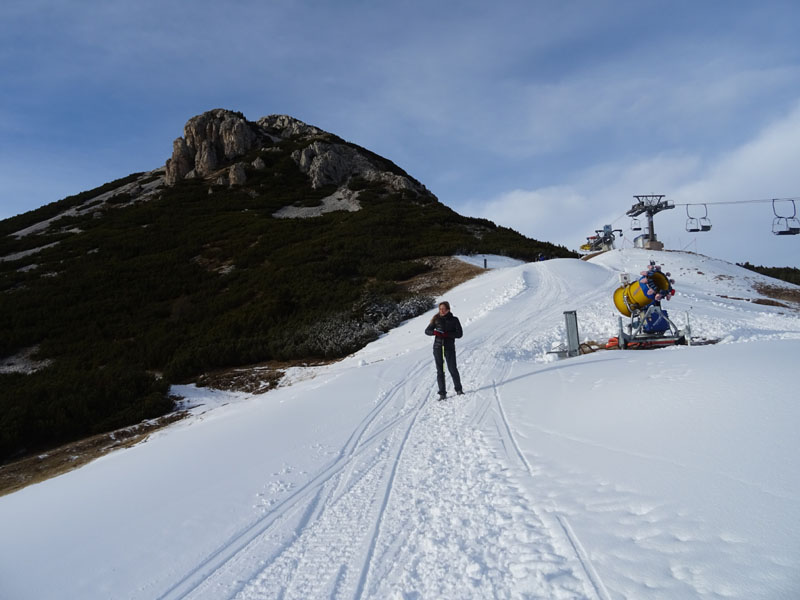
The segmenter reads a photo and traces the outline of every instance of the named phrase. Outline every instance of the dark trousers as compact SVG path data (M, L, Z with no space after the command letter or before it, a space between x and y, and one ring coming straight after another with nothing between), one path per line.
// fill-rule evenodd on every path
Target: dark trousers
M440 394L446 393L445 380L444 365L445 359L456 392L462 391L462 387L459 373L457 368L455 347L440 346L435 345L433 351L437 373L438 390Z

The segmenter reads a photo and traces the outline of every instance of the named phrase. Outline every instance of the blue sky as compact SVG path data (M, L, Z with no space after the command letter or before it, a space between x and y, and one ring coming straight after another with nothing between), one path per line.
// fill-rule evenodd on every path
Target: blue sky
M669 1L373 1L245 0L227 2L3 0L0 13L0 218L11 216L131 173L162 166L188 118L217 106L239 111L252 121L269 114L288 114L366 147L396 162L462 215L485 217L534 237L577 248L594 230L609 222L631 234L626 212L634 194L660 193L677 203L800 197L800 2ZM693 250L728 260L776 266L800 266L800 236L773 236L770 203L708 206L714 228L707 234L686 233L684 206L656 216L656 232L669 248ZM791 213L792 203L782 202L782 215Z

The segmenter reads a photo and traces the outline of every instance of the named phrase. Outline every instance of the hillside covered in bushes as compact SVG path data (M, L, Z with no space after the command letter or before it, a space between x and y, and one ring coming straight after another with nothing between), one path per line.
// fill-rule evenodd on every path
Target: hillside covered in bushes
M737 263L741 266L752 271L777 279L798 285L800 285L800 269L792 267L773 267L757 266L753 265L748 262L743 263Z
M432 308L433 298L410 293L402 281L428 270L424 257L490 252L533 261L537 256L573 256L567 249L531 239L486 220L459 216L390 161L288 117L261 124L245 122L256 141L230 156L220 144L206 171L199 174L200 149L191 170L176 169L178 149L165 169L136 174L0 222L0 312L3 316L0 355L0 460L164 414L174 407L167 393L171 383L189 381L211 370L275 360L333 359L351 353L401 321ZM304 218L277 218L279 210L321 207L331 198L349 198L351 207ZM350 162L333 164L336 177L319 157L333 154Z

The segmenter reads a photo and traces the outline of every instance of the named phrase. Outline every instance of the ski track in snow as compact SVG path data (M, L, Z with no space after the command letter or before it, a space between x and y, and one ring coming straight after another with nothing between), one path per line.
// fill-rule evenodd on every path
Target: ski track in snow
M394 387L381 395L375 407L354 431L334 461L307 483L234 538L230 540L160 598L207 598L232 597L241 591L243 597L253 597L244 586L243 573L253 577L268 563L279 565L280 582L270 586L266 596L258 594L254 597L274 597L274 589L282 589L280 597L326 597L316 586L324 580L323 567L343 561L348 564L353 558L354 547L347 543L360 536L366 515L358 514L366 504L373 503L379 486L384 483L381 471L397 457L392 454L393 434L413 421L419 408L405 396L403 381L398 381ZM311 567L310 584L303 584L301 570L304 565ZM426 361L411 371L412 377L428 366ZM299 587L302 591L295 596L292 587ZM327 536L327 543L321 542Z
M491 375L509 351L519 355L543 354L522 331L516 338L483 340L484 352L465 344L459 360L469 394L438 402L431 379L431 360L419 361L378 398L374 409L366 416L329 466L221 547L160 597L166 600L176 598L298 599L315 598L597 598L605 600L608 596L572 531L530 494L533 471L514 440ZM543 306L558 306L558 297L567 293L556 280L544 283L528 272L513 278L475 318L504 306L514 313L514 299L529 286L537 288L533 298ZM487 345L499 356L495 361L484 360ZM554 319L562 314L553 308Z
M465 342L458 356L468 395L441 402L435 399L432 382L422 375L431 369L430 360L421 361L378 400L375 409L362 421L331 465L214 554L161 598L301 599L306 598L581 598L607 600L610 596L565 515L556 513L551 498L536 498L532 492L539 469L530 465L517 445L502 406L501 397L492 375L505 375L515 360L542 361L553 342L561 339L564 301L590 305L597 292L592 290L574 296L565 281L542 269L519 272L492 290L492 297L465 321L474 327L491 311L507 312L511 319L519 310L514 301L526 290L524 303L540 306L539 324L552 322L549 334L542 336L540 329L523 327L509 338L508 331L485 332L478 343ZM615 286L614 274L604 274L608 288ZM608 310L597 302L597 314ZM409 392L408 381L416 381Z

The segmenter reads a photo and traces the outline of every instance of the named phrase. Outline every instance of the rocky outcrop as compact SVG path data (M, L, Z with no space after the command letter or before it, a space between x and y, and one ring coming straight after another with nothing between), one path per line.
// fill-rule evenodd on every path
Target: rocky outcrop
M406 190L418 193L428 193L425 187L408 177L396 174L382 169L356 148L343 144L339 144L316 141L301 150L295 151L292 156L302 172L309 176L312 186L316 189L331 184L339 186L347 182L350 177L355 176L361 177L369 181L380 181L396 191Z
M344 186L352 176L385 183L388 188L398 191L406 190L425 195L430 194L423 186L383 159L317 128L287 115L274 115L263 117L254 123L247 121L242 114L222 109L216 109L194 117L187 122L184 128L184 137L174 140L172 157L166 163L165 183L172 186L183 179L198 177L204 178L212 176L217 184L242 186L247 182L245 163L235 161L256 148L266 151L285 151L275 145L285 140L306 145L290 154L301 171L308 175L313 188L317 189L327 185ZM266 164L260 156L249 163L255 170L263 170Z
M330 184L339 185L343 183L353 174L362 174L375 169L370 161L349 146L337 145L321 142L314 142L304 149L295 151L292 156L302 172L306 173L310 178L312 187L316 189Z
M272 133L281 139L287 139L298 136L305 137L309 137L325 135L326 132L314 126L309 125L299 120L287 115L269 115L258 120L257 125L264 130Z
M233 165L229 168L228 176L229 182L231 186L237 186L244 185L247 179L245 169L244 163L238 162Z
M177 138L173 143L173 151L172 158L167 160L165 177L168 185L173 185L178 181L186 177L187 174L194 169L194 158L188 147L184 138Z
M248 152L254 147L259 137L253 126L241 114L222 109L216 109L194 117L187 122L184 128L184 137L176 139L173 145L173 154L166 164L166 181L168 185L173 185L188 175L193 171L195 176L206 176L224 164Z

